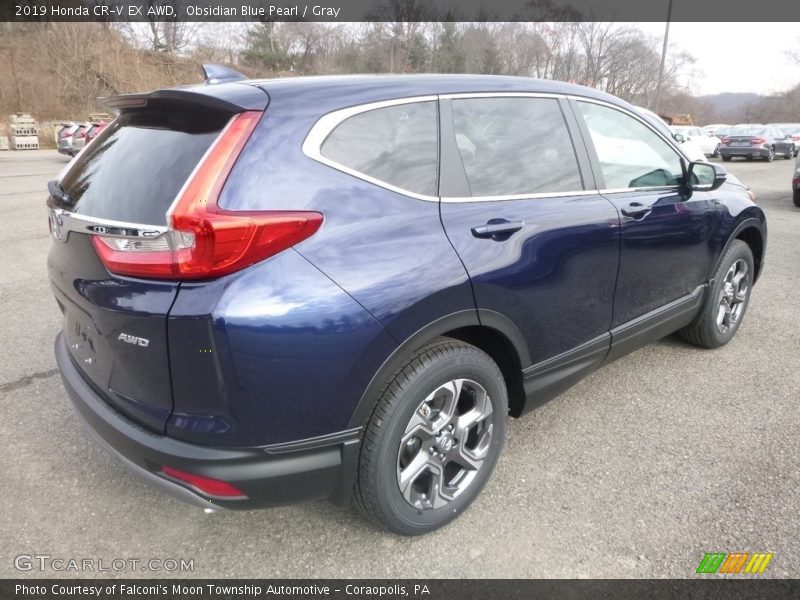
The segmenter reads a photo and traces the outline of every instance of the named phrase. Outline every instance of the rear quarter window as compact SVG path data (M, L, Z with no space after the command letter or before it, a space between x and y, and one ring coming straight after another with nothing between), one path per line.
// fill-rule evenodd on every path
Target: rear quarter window
M407 191L428 196L437 196L438 144L438 120L436 103L432 101L410 103L370 110L348 118L335 127L321 145L320 154L331 161L358 173Z

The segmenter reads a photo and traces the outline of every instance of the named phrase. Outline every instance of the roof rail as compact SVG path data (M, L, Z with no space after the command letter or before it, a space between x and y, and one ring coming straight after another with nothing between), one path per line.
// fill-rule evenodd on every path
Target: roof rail
M204 78L204 83L209 84L216 84L220 83L238 81L247 79L246 76L230 68L216 64L204 64L200 67Z

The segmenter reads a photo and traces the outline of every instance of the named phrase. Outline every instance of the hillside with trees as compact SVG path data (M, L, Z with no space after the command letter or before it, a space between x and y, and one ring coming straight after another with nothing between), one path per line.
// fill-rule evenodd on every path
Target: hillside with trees
M0 24L0 114L28 111L40 119L81 118L98 109L97 97L201 81L198 66L205 61L230 65L252 77L274 77L350 73L482 73L514 75L570 81L598 88L642 106L653 106L660 59L660 39L649 37L632 24L581 22L524 22L502 23L409 22L388 20L383 22L346 24L284 22L238 23L148 23L144 24L90 23ZM799 120L800 88L774 98L750 98L733 109L720 98L695 97L679 85L682 75L693 66L694 58L682 52L668 53L660 108L662 112L691 113L697 122L726 121ZM397 18L398 14L388 12L380 18Z

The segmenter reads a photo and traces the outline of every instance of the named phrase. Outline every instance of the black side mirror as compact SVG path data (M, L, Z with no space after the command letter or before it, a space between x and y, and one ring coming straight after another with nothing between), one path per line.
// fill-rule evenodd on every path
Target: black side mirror
M686 177L687 186L692 190L703 191L712 191L717 189L727 180L727 171L720 165L700 161L696 161L689 164Z
M679 144L681 144L685 142L685 137L680 133L673 133L673 139Z

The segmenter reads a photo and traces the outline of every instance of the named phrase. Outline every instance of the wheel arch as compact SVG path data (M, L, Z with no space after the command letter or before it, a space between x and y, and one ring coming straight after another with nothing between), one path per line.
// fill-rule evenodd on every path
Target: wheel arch
M522 385L522 370L530 364L530 355L521 332L507 317L493 311L483 310L463 310L440 318L417 331L401 343L384 362L372 378L361 396L352 414L349 427L363 427L372 413L379 397L391 378L414 352L438 337L451 337L473 345L485 352L497 363L503 374L508 391L510 413L516 416L524 403L524 393Z
M754 217L748 217L737 224L733 229L725 245L722 249L713 265L708 275L709 280L714 276L725 253L735 240L740 240L746 242L753 253L755 272L753 281L756 282L760 275L763 269L766 246L766 228L764 220Z

